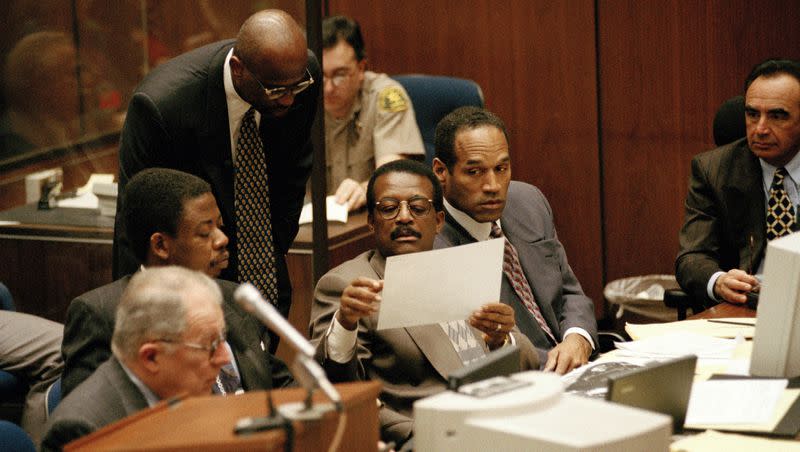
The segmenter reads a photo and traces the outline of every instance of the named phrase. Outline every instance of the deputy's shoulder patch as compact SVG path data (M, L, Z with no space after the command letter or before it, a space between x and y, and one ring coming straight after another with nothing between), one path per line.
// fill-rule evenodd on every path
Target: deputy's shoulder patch
M408 109L408 102L404 93L399 88L390 86L385 88L379 93L377 102L379 110L386 112L400 112Z

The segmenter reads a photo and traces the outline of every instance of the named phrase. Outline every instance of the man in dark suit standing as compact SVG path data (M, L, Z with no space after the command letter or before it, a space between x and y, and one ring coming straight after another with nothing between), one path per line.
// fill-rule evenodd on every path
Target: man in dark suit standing
M116 315L116 324L112 341L113 356L106 361L60 403L50 420L42 446L43 451L60 450L65 444L145 408L154 406L161 400L184 394L199 396L208 394L222 367L230 362L231 356L225 344L226 327L221 307L222 295L217 284L206 275L180 267L170 266L140 272L134 275L122 296Z
M556 235L551 208L544 196L535 186L511 181L511 160L505 128L501 119L489 111L474 107L462 107L448 114L437 126L435 138L436 157L432 166L444 190L446 217L444 226L437 237L435 248L455 246L502 236L506 238L501 301L514 308L516 324L537 348L545 370L553 370L562 374L587 362L597 343L597 330L593 303L584 293L569 265L563 248Z
M377 330L377 307L382 289L386 257L431 250L437 232L443 224L444 217L441 187L429 167L411 160L395 160L379 167L368 182L367 195L368 222L378 248L366 252L329 271L317 284L311 316L311 342L317 346L317 359L321 362L332 381L377 380L383 383L381 399L385 405L379 412L382 439L400 445L409 439L412 429L412 403L419 399L445 390L448 375L473 360L508 343L515 343L520 349L520 368L524 370L539 368L538 356L532 343L515 328L513 311L509 306L496 302L490 302L473 312L470 319L400 328Z
M222 218L209 184L196 176L170 169L152 168L141 172L132 178L123 194L120 218L124 223L137 258L144 262L140 272L146 272L155 267L177 265L202 272L211 277L216 277L228 263L227 238L221 229ZM71 302L67 313L62 348L65 364L62 380L62 393L66 395L94 372L111 354L110 346L114 325L114 317L121 296L132 276L126 276L116 281L81 295ZM282 386L292 381L285 364L268 352L269 336L262 325L242 310L233 300L233 293L238 285L230 281L216 280L222 291L225 301L222 306L228 331L227 344L234 358L232 367L226 367L223 371L238 378L238 383L231 379L228 385L215 385L215 392L224 393L228 391L263 389Z
M210 183L221 210L226 232L230 240L230 262L220 277L227 280L252 282L287 317L291 300L291 287L284 257L298 232L298 222L312 161L310 129L315 116L321 78L319 65L313 53L308 50L304 32L292 18L282 10L264 10L245 20L236 39L214 43L177 57L153 70L135 90L128 109L120 144L120 190L124 189L131 177L144 168L161 167L178 169L198 176ZM121 222L116 221L114 279L135 272L141 262L135 258Z
M796 214L800 201L797 188L800 177L800 62L789 60L768 60L754 67L745 82L745 112L746 138L698 155L692 161L689 188L685 204L685 220L679 236L681 248L676 261L676 277L682 288L694 298L712 304L723 301L739 304L747 302L746 293L758 289L759 281L754 275L761 272L767 241L800 229Z

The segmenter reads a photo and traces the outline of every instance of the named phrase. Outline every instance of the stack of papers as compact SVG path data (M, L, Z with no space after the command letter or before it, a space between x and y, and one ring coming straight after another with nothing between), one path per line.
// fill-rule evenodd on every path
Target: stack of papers
M348 208L346 204L340 204L336 202L335 196L331 195L326 198L326 213L327 221L335 221L343 223L347 223L348 217ZM313 210L311 202L304 205L300 215L299 224L307 224L313 222Z
M670 445L670 451L675 452L697 452L714 451L737 452L750 452L754 451L765 452L800 452L800 442L771 439L760 437L721 433L711 430L696 435L690 436L675 442Z
M746 339L753 338L756 318L724 318L722 319L710 319L688 320L673 322L645 324L638 324L626 323L625 330L634 341L673 332L689 332L702 335L723 338L735 338L740 335Z
M731 339L723 339L695 333L678 331L629 342L616 342L618 356L625 356L646 358L675 357L693 354L702 359L729 359L738 345L739 341Z
M777 423L785 413L785 408L776 419L776 409L778 402L783 395L788 383L786 379L720 379L694 382L689 402L685 423L686 428L707 428L711 426L732 426Z

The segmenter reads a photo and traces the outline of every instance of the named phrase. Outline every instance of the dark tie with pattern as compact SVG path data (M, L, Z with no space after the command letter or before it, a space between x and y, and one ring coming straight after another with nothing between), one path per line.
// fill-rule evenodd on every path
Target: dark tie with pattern
M259 289L263 296L273 304L278 302L278 289L276 271L276 261L271 222L267 168L264 149L255 119L255 110L251 107L244 116L240 129L236 147L235 172L235 208L239 282L250 282Z
M781 167L776 170L770 189L767 209L766 224L766 232L768 240L772 240L800 229L796 219L794 206L785 189L784 182L787 172L785 168Z
M535 301L531 288L522 270L518 255L516 250L507 238L504 239L504 247L503 272L515 291L526 307L536 320L539 325L553 344L557 344L558 342L544 318L539 307ZM502 231L495 221L492 223L491 238L497 238L504 237Z

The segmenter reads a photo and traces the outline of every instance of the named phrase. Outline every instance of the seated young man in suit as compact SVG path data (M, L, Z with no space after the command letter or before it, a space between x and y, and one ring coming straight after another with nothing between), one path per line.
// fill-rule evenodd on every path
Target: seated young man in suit
M227 264L228 254L226 247L228 239L221 229L221 215L209 184L198 177L175 170L160 168L152 168L140 172L130 180L123 194L121 215L138 258L142 264L141 271L164 265L178 265L216 277ZM71 302L67 312L62 349L65 365L62 383L63 395L68 394L110 356L110 345L114 324L114 314L121 295L132 277L126 276L116 281L81 295ZM222 280L216 280L223 292L223 310L229 334L226 345L233 355L232 365L224 367L221 382L229 382L225 385L215 385L214 392L225 393L240 390L266 389L283 386L292 381L286 365L269 353L269 336L262 325L236 305L232 295L238 284Z
M378 380L383 383L381 398L386 407L380 411L381 439L402 444L411 436L412 402L445 390L447 376L467 363L509 342L515 343L521 349L521 369L539 368L538 356L531 342L516 330L513 311L509 306L495 302L486 304L474 312L468 320L377 331L377 303L380 299L386 258L390 256L432 250L434 239L444 220L441 186L429 167L417 162L408 160L396 160L379 167L369 180L367 190L368 224L374 235L377 249L368 251L329 271L317 284L311 316L311 341L317 348L317 358L325 368L332 381Z
M517 326L536 346L545 370L552 370L562 374L587 362L598 342L593 303L583 292L567 261L566 254L556 234L551 207L540 190L531 185L511 180L511 158L504 122L494 114L478 107L463 107L453 111L440 121L436 128L434 171L444 189L446 222L436 240L435 248L444 248L504 236L506 240L501 297L501 302L513 307Z
M132 277L123 294L117 310L112 345L113 355L64 399L55 410L50 420L42 446L43 451L60 450L67 443L143 409L154 406L158 401L184 394L199 396L209 394L223 366L230 363L232 356L225 345L226 325L221 307L222 296L219 286L210 278L198 272L175 266L142 270Z

